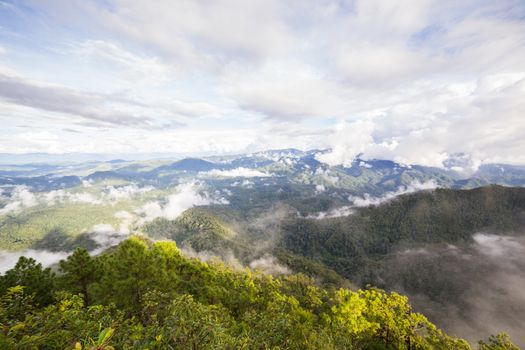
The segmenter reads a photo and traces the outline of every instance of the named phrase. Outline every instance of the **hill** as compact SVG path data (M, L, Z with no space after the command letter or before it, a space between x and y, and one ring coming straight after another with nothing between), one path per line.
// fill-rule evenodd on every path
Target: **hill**
M276 278L246 270L233 270L219 263L205 263L184 257L173 242L152 242L139 238L131 238L102 256L91 258L85 250L78 250L66 260L60 263L57 275L30 259L21 258L16 267L0 277L0 344L1 348L20 349L31 347L51 349L82 348L105 349L157 349L180 348L207 349L471 349L466 341L448 336L439 330L422 315L413 312L406 298L396 293L388 293L375 289L352 291L345 289L332 290L319 288L312 280L300 275L292 275ZM480 344L480 349L516 349L504 334Z

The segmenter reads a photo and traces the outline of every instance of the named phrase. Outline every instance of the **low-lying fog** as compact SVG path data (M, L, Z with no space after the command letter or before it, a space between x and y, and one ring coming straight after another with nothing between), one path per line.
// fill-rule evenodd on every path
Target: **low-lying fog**
M473 236L473 243L461 247L450 245L412 250L405 250L395 255L381 274L386 285L394 286L395 289L408 295L415 309L423 313L432 321L450 333L475 341L494 333L505 332L510 334L513 342L525 347L525 237L513 237L479 233Z

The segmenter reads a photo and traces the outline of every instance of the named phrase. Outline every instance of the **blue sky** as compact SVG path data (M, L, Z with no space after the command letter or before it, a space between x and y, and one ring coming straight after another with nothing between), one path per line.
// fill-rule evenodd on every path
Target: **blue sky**
M276 148L294 147L303 149L329 147L334 150L323 159L330 164L345 164L361 153L366 158L384 158L404 163L443 166L443 161L459 153L469 154L473 168L486 161L525 164L525 2L521 0L472 1L434 0L283 1L277 0L156 1L136 0L119 1L39 0L31 1L0 1L0 153L234 153Z

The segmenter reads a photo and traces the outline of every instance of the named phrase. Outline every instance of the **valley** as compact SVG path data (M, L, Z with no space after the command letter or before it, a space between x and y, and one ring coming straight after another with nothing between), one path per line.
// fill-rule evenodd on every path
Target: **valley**
M327 289L343 287L355 290L372 286L407 295L412 306L450 334L476 341L488 335L506 331L518 345L525 342L520 330L524 327L525 312L521 295L515 289L525 285L523 274L525 243L525 169L513 166L487 165L468 175L457 170L406 166L387 161L355 161L351 167L331 167L315 159L322 151L279 150L247 155L175 160L93 162L88 164L3 166L0 171L1 201L0 214L0 260L3 272L13 267L19 255L33 256L52 267L76 248L85 248L93 254L100 254L132 236L145 237L154 241L175 241L183 255L209 262L221 261L232 268L250 268L278 276L300 273ZM478 322L480 313L494 322Z

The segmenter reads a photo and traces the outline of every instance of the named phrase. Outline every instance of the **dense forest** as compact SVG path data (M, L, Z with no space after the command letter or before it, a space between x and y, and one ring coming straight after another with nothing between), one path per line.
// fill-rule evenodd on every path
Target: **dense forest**
M207 263L184 256L174 242L154 242L138 236L124 241L104 254L92 258L85 249L79 248L55 269L44 268L32 259L21 257L15 267L0 277L0 348L5 349L325 349L471 349L466 341L445 334L420 314L413 312L406 297L373 288L353 291L348 289L322 288L311 279L301 274L275 277L247 269L233 269L217 261ZM479 349L518 349L504 333L479 342Z
M346 277L361 281L362 285L378 283L374 273L387 256L403 248L417 248L435 244L468 244L476 232L483 232L499 234L520 235L525 227L525 189L499 186L488 186L469 190L438 189L400 196L379 206L372 206L359 209L352 215L337 218L320 220L308 219L296 219L283 222L283 237L280 243L284 248L294 253L320 261Z

